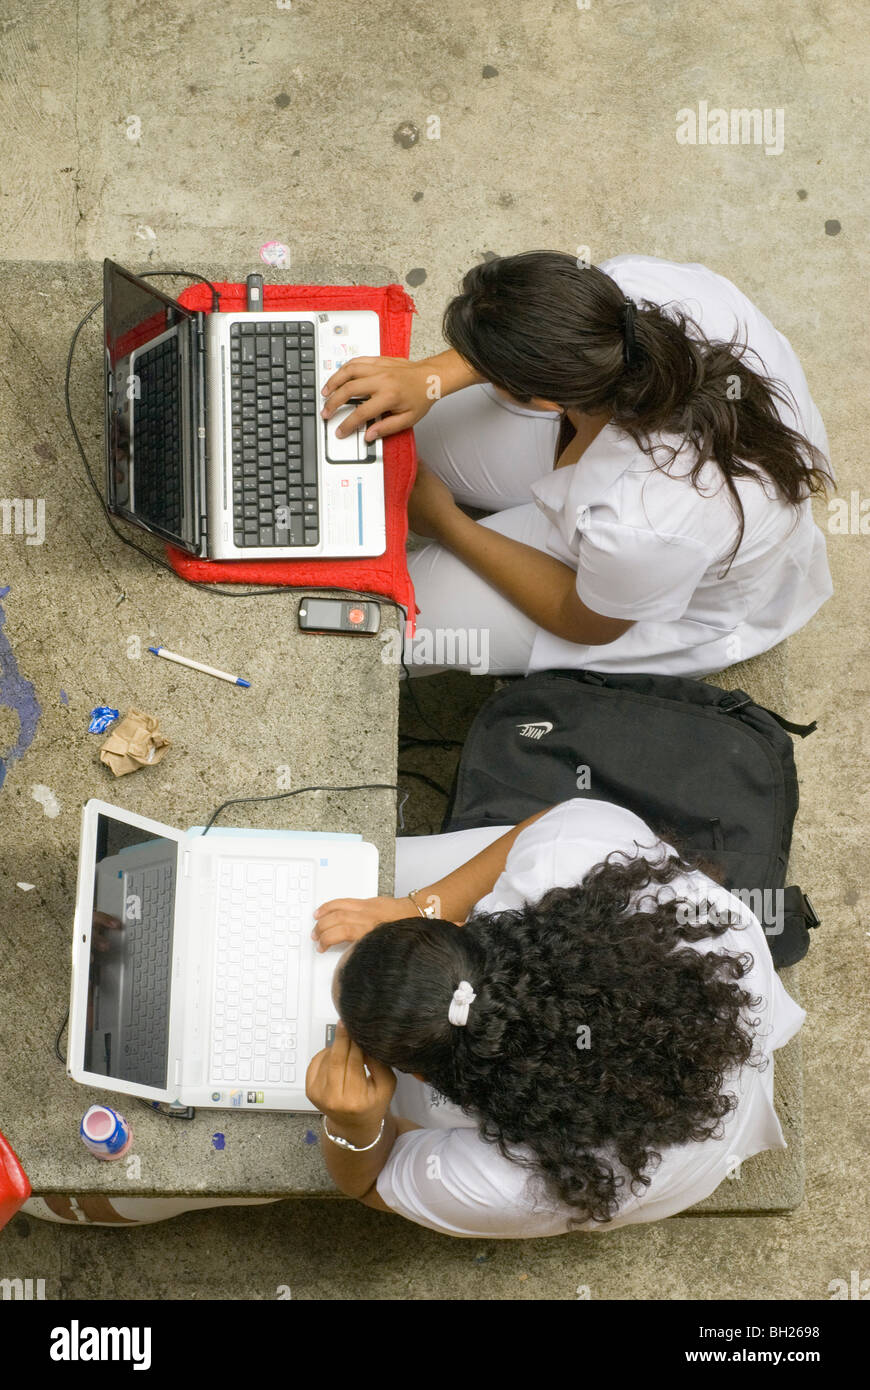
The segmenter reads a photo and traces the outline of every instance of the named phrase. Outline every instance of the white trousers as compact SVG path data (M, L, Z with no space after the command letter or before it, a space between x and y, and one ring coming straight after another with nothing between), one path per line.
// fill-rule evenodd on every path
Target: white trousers
M414 429L418 457L448 486L457 503L492 512L480 524L542 551L552 527L531 499L530 485L553 468L560 419L559 413L531 411L503 400L489 384L472 386L437 401ZM489 584L436 542L427 542L407 558L419 610L417 635L405 643L405 660L412 675L450 668L481 674L525 674L538 627Z

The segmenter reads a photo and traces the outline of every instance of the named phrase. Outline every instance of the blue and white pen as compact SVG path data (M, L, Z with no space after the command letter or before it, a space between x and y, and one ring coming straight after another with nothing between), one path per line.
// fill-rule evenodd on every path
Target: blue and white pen
M224 680L242 687L250 687L249 681L172 652L163 647L149 647L147 649L155 655Z

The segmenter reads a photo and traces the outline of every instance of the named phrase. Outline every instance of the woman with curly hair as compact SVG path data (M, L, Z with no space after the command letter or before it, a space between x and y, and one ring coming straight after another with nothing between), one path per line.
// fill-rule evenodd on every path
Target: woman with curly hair
M335 974L334 997L342 1020L333 1045L312 1059L306 1093L324 1115L323 1152L337 1186L372 1208L395 1212L438 1231L460 1236L533 1237L659 1219L700 1201L755 1152L785 1146L772 1101L772 1053L798 1031L804 1016L777 978L761 924L741 902L682 859L630 811L605 803L578 798L513 827L398 841L397 889L408 897L326 902L315 915L319 950L351 941ZM421 866L439 876L429 887L419 888Z
M475 670L466 645L433 652L433 630L486 632L488 669L497 675L563 667L704 676L766 651L806 623L833 592L822 533L812 520L811 500L832 482L826 433L798 357L786 338L737 286L704 265L676 263L646 255L618 255L595 266L563 252L542 250L495 258L470 269L443 316L448 350L418 361L364 357L351 360L324 384L326 417L358 400L340 428L344 434L367 423L367 440L413 426L420 465L409 505L410 528L427 542L408 557L420 618L419 638L406 644L408 664L419 673L438 661Z

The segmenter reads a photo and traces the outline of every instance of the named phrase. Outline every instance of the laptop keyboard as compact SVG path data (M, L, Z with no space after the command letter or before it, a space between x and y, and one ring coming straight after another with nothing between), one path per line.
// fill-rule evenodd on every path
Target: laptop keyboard
M314 546L319 542L316 376L314 322L238 322L231 326L231 411L234 541L238 547Z
M132 401L133 429L133 476L135 512L151 524L178 535L181 531L183 507L181 409L179 382L179 353L177 336L173 335L156 345L136 354L133 364L134 381L138 380L138 393Z
M138 911L128 911L124 921L125 947L125 967L131 981L123 1023L123 1074L127 1080L162 1087L166 1082L173 911L173 863L126 872L124 882L125 899L129 909L131 898L138 901Z
M216 963L209 1080L225 1083L244 1082L283 1087L295 1085L309 1059L298 1052L299 990L303 934L312 931L313 881L311 861L220 861L216 942Z

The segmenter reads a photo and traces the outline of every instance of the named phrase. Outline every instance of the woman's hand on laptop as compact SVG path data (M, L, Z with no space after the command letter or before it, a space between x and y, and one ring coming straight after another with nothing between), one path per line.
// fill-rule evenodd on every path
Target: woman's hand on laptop
M383 896L364 899L338 899L325 902L314 912L315 924L312 936L319 951L324 951L337 944L356 941L384 922L419 917L418 912L410 898L395 898Z
M410 362L403 358L361 356L353 359L331 376L322 391L327 398L320 414L327 420L340 408L356 397L366 396L342 422L336 433L341 439L367 425L364 438L369 442L401 431L414 425L429 409L437 397L431 395L430 372L426 362Z

